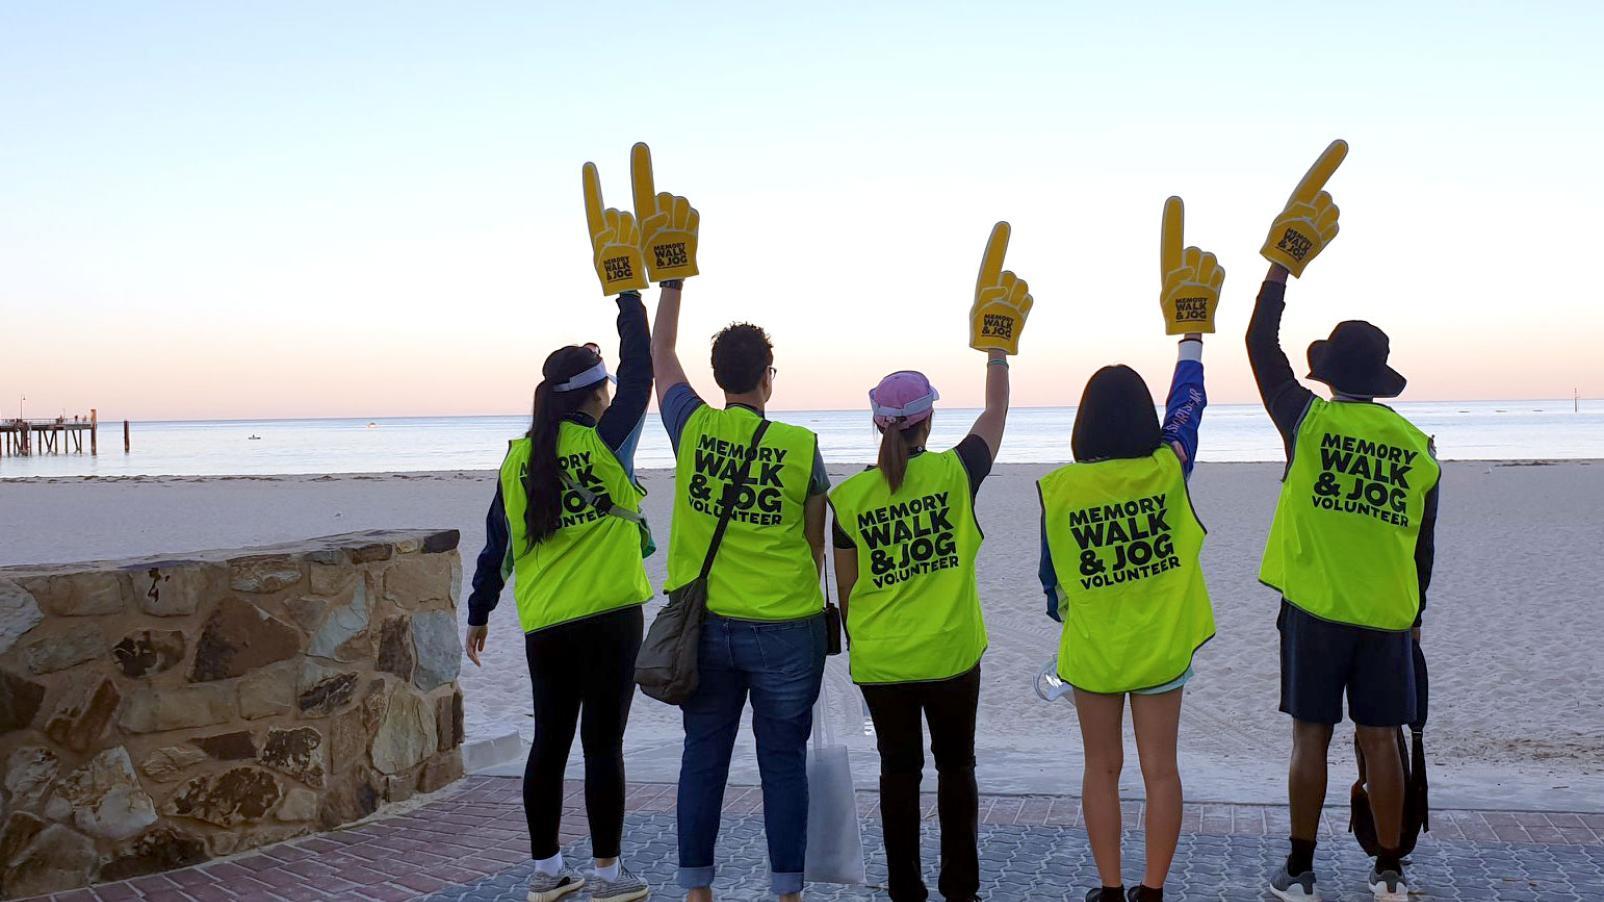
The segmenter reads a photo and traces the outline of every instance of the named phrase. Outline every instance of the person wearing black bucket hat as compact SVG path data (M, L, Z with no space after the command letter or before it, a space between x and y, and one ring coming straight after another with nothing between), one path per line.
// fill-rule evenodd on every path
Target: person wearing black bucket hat
M1367 883L1376 900L1404 900L1409 892L1399 850L1405 793L1403 763L1396 746L1397 728L1417 717L1414 654L1432 572L1440 471L1431 439L1398 413L1375 401L1400 396L1408 380L1388 364L1390 345L1386 332L1364 320L1345 321L1308 347L1308 378L1330 388L1330 401L1302 386L1278 342L1288 276L1296 276L1337 234L1337 208L1322 187L1346 154L1346 143L1333 143L1297 187L1261 251L1272 264L1258 297L1245 341L1263 403L1283 439L1287 459L1277 511L1265 552L1259 580L1280 593L1281 709L1295 719L1290 769L1291 855L1270 881L1271 893L1284 900L1319 900L1313 863L1316 835L1326 791L1328 750L1335 725L1343 719L1343 699L1367 764L1368 794L1379 849Z
M1307 354L1310 369L1307 378L1324 383L1340 394L1352 398L1394 398L1401 394L1408 380L1385 363L1391 351L1389 340L1385 332L1367 321L1351 320L1338 323L1327 339L1311 342Z

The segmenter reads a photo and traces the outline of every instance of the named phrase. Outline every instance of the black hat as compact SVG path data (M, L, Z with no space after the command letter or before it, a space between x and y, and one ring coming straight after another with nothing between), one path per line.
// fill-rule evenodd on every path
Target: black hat
M1326 340L1318 340L1310 344L1307 355L1310 368L1308 378L1325 383L1338 392L1351 396L1371 398L1390 398L1400 395L1408 380L1388 366L1389 340L1385 332L1365 321L1344 321L1337 325Z

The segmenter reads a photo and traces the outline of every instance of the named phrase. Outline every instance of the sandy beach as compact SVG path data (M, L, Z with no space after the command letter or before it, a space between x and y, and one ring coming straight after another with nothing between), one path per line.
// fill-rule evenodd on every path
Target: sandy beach
M1446 464L1436 570L1424 635L1433 688L1428 746L1437 805L1604 810L1604 671L1598 665L1604 634L1604 577L1597 560L1604 543L1604 462L1556 463L1453 462ZM483 539L484 512L493 490L493 473L455 472L329 476L72 478L0 481L0 564L61 562L272 543L369 527L449 527L461 529L465 585ZM1188 688L1181 730L1183 772L1191 799L1271 803L1283 799L1289 720L1277 711L1276 596L1255 580L1259 556L1274 506L1279 464L1201 464L1192 481L1196 507L1210 530L1205 558L1219 635L1198 654L1198 676ZM1046 465L1000 465L982 490L978 509L988 537L978 563L992 644L984 663L978 756L985 791L1078 793L1079 744L1069 703L1043 704L1031 693L1031 678L1055 649L1057 626L1046 618L1037 578L1037 509L1033 482ZM463 672L470 738L532 732L527 677L509 588L493 617L486 667ZM673 780L678 770L678 712L638 695L627 742L632 780ZM858 696L846 676L845 659L833 659L827 676L832 726L852 749L857 780L872 786L877 766ZM647 471L648 514L666 545L673 474ZM1334 741L1333 798L1345 798L1350 777L1349 731ZM739 755L733 781L756 782L750 755ZM1127 790L1140 794L1133 749L1127 758ZM647 563L654 583L661 585L665 557L661 552ZM832 466L837 480L852 471Z

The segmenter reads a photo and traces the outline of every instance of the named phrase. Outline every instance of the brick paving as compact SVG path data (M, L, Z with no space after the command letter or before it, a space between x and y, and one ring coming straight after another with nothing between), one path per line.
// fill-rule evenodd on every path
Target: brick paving
M55 900L375 899L520 900L531 868L518 779L472 776L422 808L355 827L290 841L222 861L49 897ZM1451 900L1604 900L1604 814L1444 810L1433 812L1431 829L1417 850L1411 872L1424 898ZM993 796L981 800L983 897L988 900L1079 899L1096 880L1076 798L1059 796ZM1185 807L1182 838L1165 896L1178 900L1262 900L1264 875L1285 853L1287 813L1284 807L1204 803ZM716 892L721 900L769 899L759 794L755 788L731 787L727 795ZM668 899L675 899L674 786L637 783L627 795L626 861ZM1327 900L1368 899L1362 883L1368 864L1346 831L1346 809L1326 815L1317 866ZM870 887L809 886L811 900L884 899L885 867L875 794L859 793ZM589 862L581 783L568 784L563 842L576 864ZM1126 874L1130 881L1140 877L1142 804L1126 804ZM925 834L927 870L936 860L933 829ZM933 825L935 798L929 794L924 812Z

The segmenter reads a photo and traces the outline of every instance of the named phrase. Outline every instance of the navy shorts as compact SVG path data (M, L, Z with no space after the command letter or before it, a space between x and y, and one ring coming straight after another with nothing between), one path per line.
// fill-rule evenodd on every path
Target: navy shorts
M1335 725L1343 720L1343 697L1346 692L1349 717L1358 725L1387 727L1410 724L1415 718L1416 688L1411 633L1379 631L1321 620L1283 600L1278 621L1280 636L1281 690L1280 710L1301 721Z

